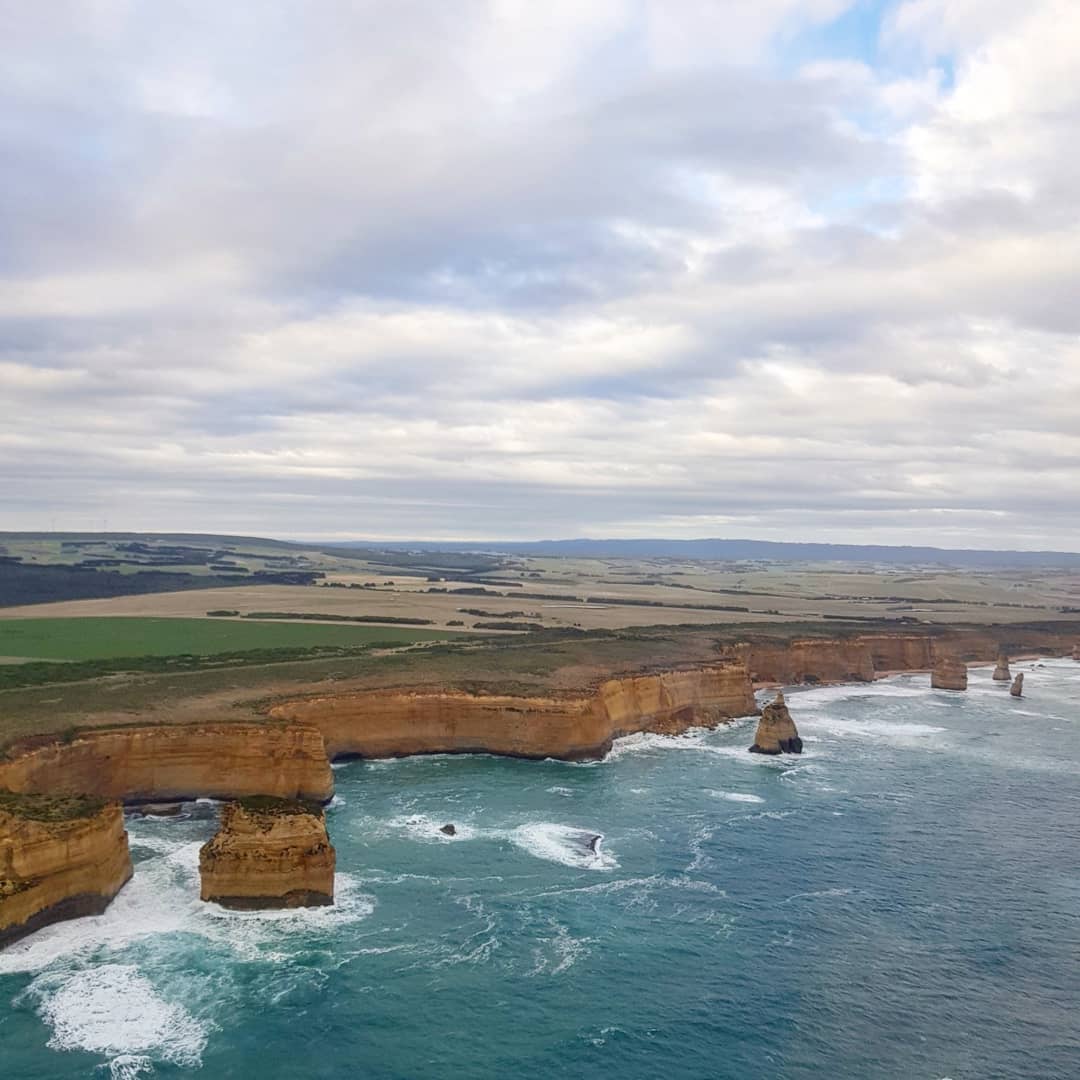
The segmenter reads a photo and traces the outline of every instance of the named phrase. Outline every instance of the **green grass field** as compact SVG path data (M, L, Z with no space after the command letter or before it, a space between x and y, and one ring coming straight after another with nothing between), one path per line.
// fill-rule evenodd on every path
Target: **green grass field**
M451 638L455 632L371 625L366 626L244 621L203 618L82 617L62 618L0 619L0 657L22 657L46 660L89 660L145 656L210 655L248 650L324 646L358 646L373 642L402 644Z

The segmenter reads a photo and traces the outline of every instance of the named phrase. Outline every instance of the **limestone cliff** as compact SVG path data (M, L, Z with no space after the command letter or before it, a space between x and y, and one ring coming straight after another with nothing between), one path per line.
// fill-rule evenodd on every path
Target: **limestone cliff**
M314 725L323 733L328 754L375 757L444 752L482 752L529 758L553 757L571 760L604 756L615 737L642 731L673 733L756 712L747 666L739 661L687 670L607 680L591 695L528 697L427 691L381 690L309 698L280 704L271 709L272 717Z
M756 732L754 744L749 748L750 752L769 755L777 755L781 753L791 753L798 754L802 752L803 744L789 712L782 690L773 702L764 707Z
M1024 673L1018 673L1013 682L1010 688L1010 692L1011 696L1019 698L1023 693Z
M218 833L200 849L201 899L237 909L287 908L333 904L335 851L329 841L322 807L316 803L268 798L253 798L225 805Z
M871 682L875 675L875 666L870 647L862 638L845 639L807 639L788 642L755 642L735 646L734 652L748 665L753 681L792 684L811 682Z
M0 787L16 792L83 793L131 802L146 801L160 802L197 797L222 798L259 794L326 801L333 795L333 780L321 735L316 729L295 724L214 724L100 729L87 731L69 739L53 739L44 744L17 748L0 762Z
M931 686L936 689L944 689L958 691L966 691L968 683L968 677L966 664L950 657L944 657L937 661L934 666L931 677Z
M1009 668L1009 659L1007 654L1001 653L998 657L997 662L992 677L996 681L1010 681L1012 677Z
M101 913L133 873L121 805L97 800L19 795L0 792L0 947L55 921Z

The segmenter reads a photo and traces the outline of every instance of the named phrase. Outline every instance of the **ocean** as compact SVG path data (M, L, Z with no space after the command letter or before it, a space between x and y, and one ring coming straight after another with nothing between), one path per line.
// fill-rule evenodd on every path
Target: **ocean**
M339 869L334 908L264 913L230 913L198 901L197 848L214 832L214 806L192 803L179 819L129 819L136 875L104 915L49 927L0 953L0 1076L5 1080L162 1077L501 1080L511 1077L785 1080L1074 1080L1080 1076L1080 665L1068 659L1012 664L1026 675L1026 697L1013 700L986 668L972 669L968 693L931 691L926 675L896 676L871 685L795 689L788 701L807 748L800 758L749 755L754 719L678 737L643 735L620 740L605 762L577 764L444 756L336 765L337 794L327 813Z

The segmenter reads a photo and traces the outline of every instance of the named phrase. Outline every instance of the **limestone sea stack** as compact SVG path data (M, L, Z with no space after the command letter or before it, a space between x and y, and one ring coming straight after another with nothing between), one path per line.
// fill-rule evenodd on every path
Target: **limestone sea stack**
M246 910L319 906L333 904L335 851L329 841L322 807L315 802L256 796L225 804L218 833L200 849L201 898L230 908Z
M1080 641L1074 645L1072 655L1074 660L1080 662Z
M1010 689L1011 696L1019 698L1023 696L1023 690L1024 674L1020 672L1014 679Z
M1009 668L1009 660L1007 654L1000 653L992 677L996 681L1010 681L1012 677Z
M931 688L959 691L967 690L968 677L966 664L962 661L947 657L938 660L933 667L931 678Z
M771 755L777 755L781 753L802 753L803 744L786 704L782 690L774 701L764 707L757 729L754 744L749 748L750 752Z
M132 867L122 809L118 803L89 798L15 794L0 791L0 948L48 924L67 919L101 914L132 875Z

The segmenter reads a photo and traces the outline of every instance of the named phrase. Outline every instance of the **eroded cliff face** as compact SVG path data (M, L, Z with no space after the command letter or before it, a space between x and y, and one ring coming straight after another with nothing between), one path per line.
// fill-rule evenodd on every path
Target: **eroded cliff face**
M145 801L159 802L200 797L223 798L259 794L327 801L333 795L333 780L320 731L297 724L227 724L117 728L87 731L70 739L57 739L42 745L17 749L0 762L0 788L22 793L87 794L130 802Z
M530 758L554 757L571 760L603 756L616 737L638 731L677 732L756 712L747 666L736 661L696 669L608 680L591 696L520 697L443 692L383 690L311 698L277 705L270 712L275 718L315 725L323 734L329 754L375 757L444 752L481 752Z
M117 803L0 794L0 947L44 926L60 920L102 913L133 873L121 806Z
M783 753L801 754L803 745L781 690L774 701L764 707L757 729L753 745L749 748L750 752L768 755L777 755Z
M329 841L322 809L318 804L266 798L227 803L223 809L220 830L200 849L201 899L238 909L287 908L333 904L335 851Z
M931 688L958 691L966 691L968 684L967 666L964 662L950 657L943 657L936 662L931 675Z
M735 652L747 663L754 682L770 682L792 684L811 682L837 682L872 681L875 675L875 668L869 647L861 638L845 639L807 639L788 642L769 642L736 645Z

